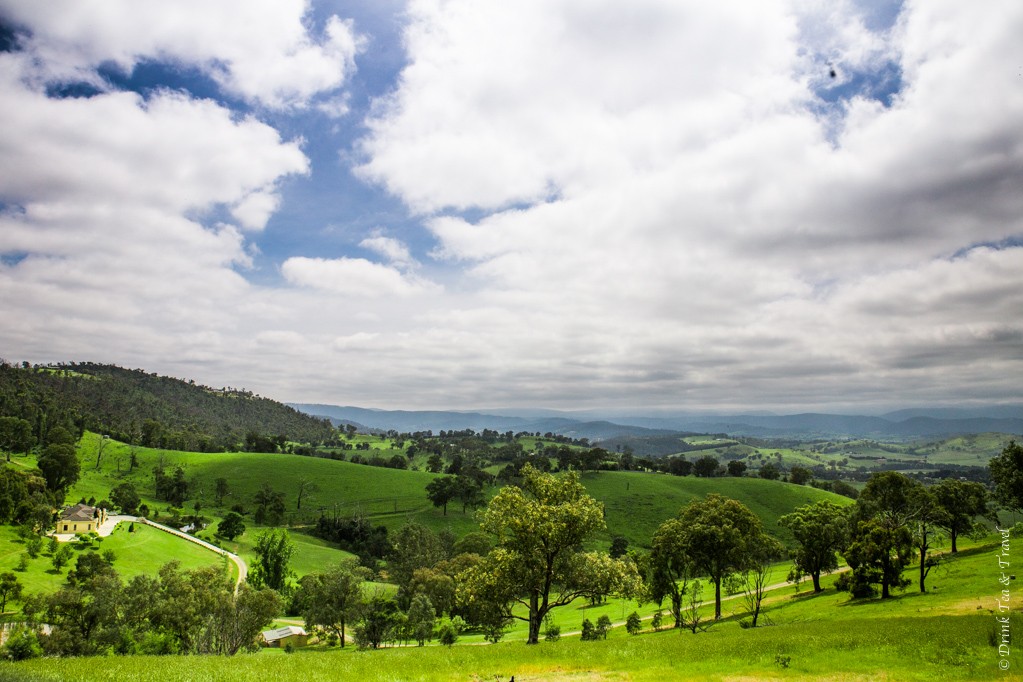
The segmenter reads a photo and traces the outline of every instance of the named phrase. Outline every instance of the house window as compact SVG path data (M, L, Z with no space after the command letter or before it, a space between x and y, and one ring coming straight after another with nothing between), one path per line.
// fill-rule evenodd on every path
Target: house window
M63 530L66 532L68 529L68 524L64 524Z

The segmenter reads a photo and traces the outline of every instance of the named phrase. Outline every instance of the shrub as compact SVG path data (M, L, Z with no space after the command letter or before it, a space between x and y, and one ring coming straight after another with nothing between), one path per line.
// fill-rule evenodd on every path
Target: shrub
M3 656L10 660L18 661L41 656L43 652L35 631L29 628L17 625L11 632L2 650Z
M642 629L642 624L641 619L638 613L635 611L628 616L626 623L626 630L631 635L637 635Z
M554 642L560 640L561 630L560 626L556 624L549 613L545 617L543 622L544 626L544 637L545 641Z
M612 622L609 617L605 614L598 619L595 630L596 638L602 639L606 639L608 634L613 627Z
M585 618L581 626L581 639L584 641L592 641L597 639L596 630L592 622L588 619Z

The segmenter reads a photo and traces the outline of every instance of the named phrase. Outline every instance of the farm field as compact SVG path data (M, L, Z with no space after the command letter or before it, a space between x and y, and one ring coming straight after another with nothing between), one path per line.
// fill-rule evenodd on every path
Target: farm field
M768 680L807 679L836 680L973 680L1016 679L1000 672L996 648L990 643L994 632L993 610L998 587L994 547L989 541L950 559L932 573L933 590L923 595L910 589L889 600L875 599L851 602L846 594L829 589L818 596L788 587L772 592L765 616L773 625L748 630L739 626L737 613L699 634L667 630L630 636L617 626L606 641L582 642L575 636L531 646L515 641L483 646L394 647L376 651L306 649L290 655L277 651L224 657L114 657L75 659L39 659L16 664L0 664L0 678L19 680L149 680L158 668L161 680L255 681L352 679L365 680L508 680L513 674L517 682L597 680ZM1015 632L1023 627L1023 619L1015 617L1011 624ZM1009 660L1013 668L1022 661L1015 652Z

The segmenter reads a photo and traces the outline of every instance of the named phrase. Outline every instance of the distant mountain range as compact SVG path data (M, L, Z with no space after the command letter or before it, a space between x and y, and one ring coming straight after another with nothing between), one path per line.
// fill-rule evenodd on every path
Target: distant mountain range
M631 436L649 436L680 432L701 433L724 433L735 436L811 438L852 437L885 438L944 437L961 434L992 432L1023 434L1023 405L965 409L947 408L901 410L878 416L824 414L811 413L788 415L683 415L647 417L609 415L604 418L592 418L546 410L534 413L518 410L513 414L493 414L451 411L392 411L343 406L291 403L294 408L313 415L326 417L337 423L351 423L364 428L404 432L454 430L462 429L552 433L595 441Z

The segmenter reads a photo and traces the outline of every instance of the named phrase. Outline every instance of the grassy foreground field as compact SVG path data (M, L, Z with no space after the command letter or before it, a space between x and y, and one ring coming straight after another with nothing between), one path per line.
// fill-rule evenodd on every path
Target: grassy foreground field
M725 611L734 614L699 635L666 629L629 636L618 626L606 641L582 642L575 635L529 647L520 641L497 644L387 648L379 651L337 650L301 650L289 655L279 651L225 657L114 657L67 659L39 659L16 664L0 664L0 680L31 681L90 682L94 680L191 682L216 681L290 682L294 680L439 681L506 682L514 674L516 682L544 681L701 680L740 682L755 680L901 681L906 680L1016 680L1023 658L1014 652L1006 660L1009 671L999 669L1000 654L992 642L996 632L995 607L1000 588L995 546L988 543L965 551L933 571L930 581L934 589L922 595L912 588L891 600L849 600L848 595L830 589L818 595L785 587L772 591L765 614L773 626L742 629L738 605ZM1023 632L1023 618L1012 616L1012 634ZM1022 595L1013 582L1013 609Z

